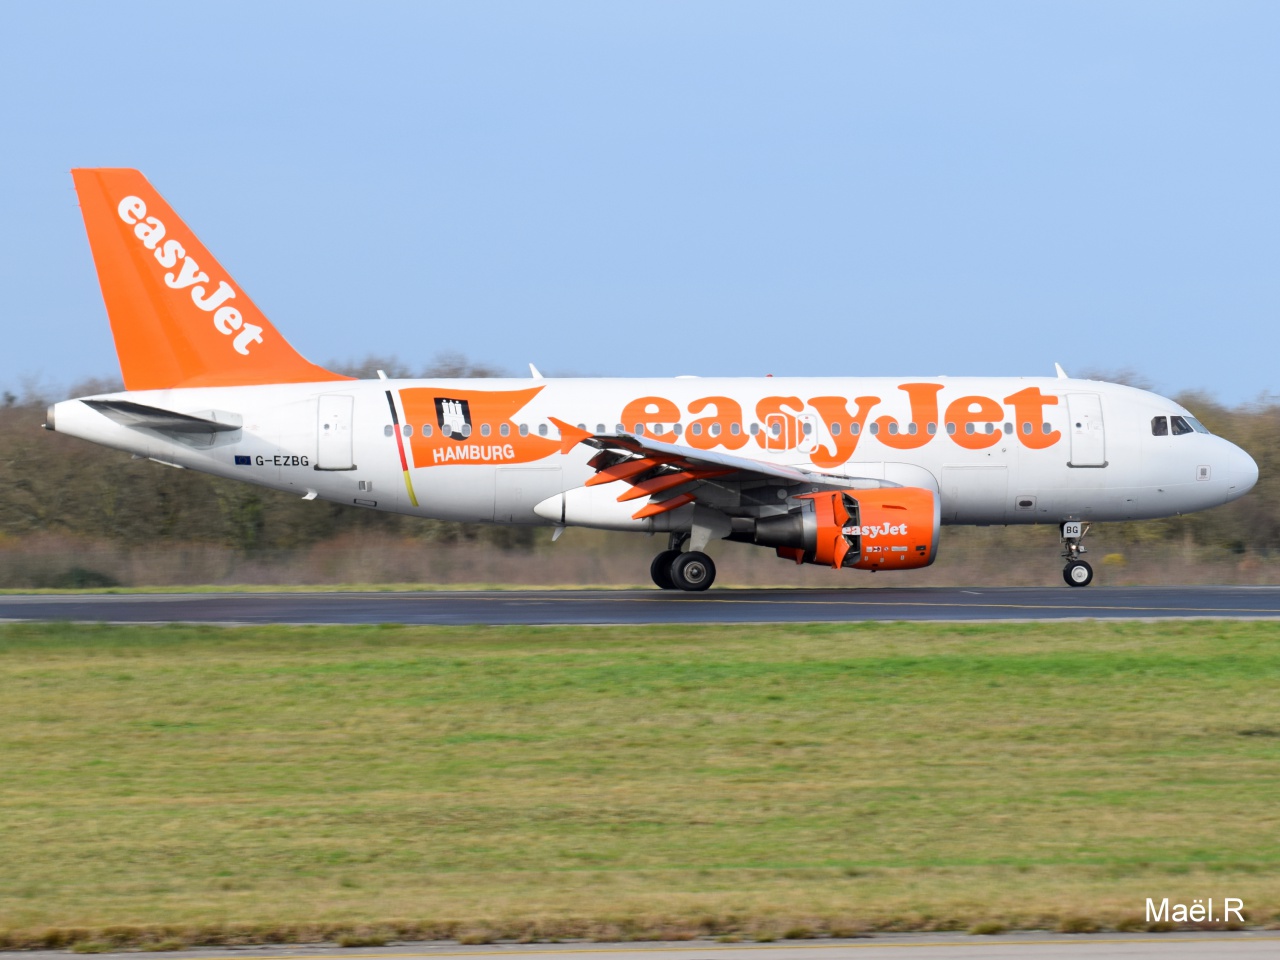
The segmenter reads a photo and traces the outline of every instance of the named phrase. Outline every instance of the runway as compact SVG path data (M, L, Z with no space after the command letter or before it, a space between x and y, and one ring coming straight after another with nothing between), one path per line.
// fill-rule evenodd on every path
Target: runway
M1075 958L1122 958L1128 960L1201 960L1224 957L1234 958L1275 957L1280 938L1274 931L1135 934L1062 935L1035 931L994 937L959 934L883 934L861 939L728 944L711 941L668 943L630 943L494 944L470 947L449 943L406 945L375 949L345 949L327 945L279 947L192 948L179 953L150 953L158 960L226 960L248 956L265 960L336 960L341 957L369 960L478 960L506 956L518 960L689 960L976 960L989 957L1004 960L1071 960ZM65 952L37 951L0 956L14 960L63 960ZM137 958L136 954L103 954L103 958Z
M1074 590L1063 588L905 588L828 590L726 589L694 594L655 590L573 590L396 592L82 595L12 595L0 597L0 620L64 620L123 623L170 622L253 624L365 624L388 623L455 625L610 625L902 621L1005 621L1095 619L1280 618L1280 587L1105 587Z

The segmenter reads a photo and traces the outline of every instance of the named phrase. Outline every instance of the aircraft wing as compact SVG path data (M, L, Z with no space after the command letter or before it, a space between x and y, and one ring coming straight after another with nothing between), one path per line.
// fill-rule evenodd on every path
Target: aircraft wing
M703 450L629 433L597 434L578 428L552 417L551 421L560 429L564 452L580 443L600 450L588 463L597 471L587 482L587 486L620 481L629 486L617 499L621 502L648 497L650 502L633 515L637 519L653 516L698 501L700 492L710 480L727 484L766 480L780 480L788 484L827 489L871 488L900 485L883 479L833 475L726 453Z

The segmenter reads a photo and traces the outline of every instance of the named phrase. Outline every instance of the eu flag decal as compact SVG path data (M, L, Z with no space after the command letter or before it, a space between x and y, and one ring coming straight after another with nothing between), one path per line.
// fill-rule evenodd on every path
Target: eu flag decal
M246 455L236 455L234 459L237 466L244 465L251 465L251 457Z

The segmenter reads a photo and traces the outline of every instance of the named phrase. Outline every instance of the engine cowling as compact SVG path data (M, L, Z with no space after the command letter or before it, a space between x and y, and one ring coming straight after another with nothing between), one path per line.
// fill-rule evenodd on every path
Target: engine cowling
M923 488L904 487L863 490L822 491L795 498L806 502L799 511L756 521L755 542L776 547L778 555L802 563L862 569L911 569L930 565L936 556L940 527L940 500L935 492Z

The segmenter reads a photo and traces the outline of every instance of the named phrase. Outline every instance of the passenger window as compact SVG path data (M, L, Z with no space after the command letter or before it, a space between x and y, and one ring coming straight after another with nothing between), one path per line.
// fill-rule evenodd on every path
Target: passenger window
M721 427L719 423L714 423L709 426L709 432L710 436L715 437L719 436L721 432Z
M860 425L856 422L851 423L849 428L850 434L855 436L860 434Z
M910 435L916 435L918 431L917 423L912 422L908 425L907 432Z
M1162 416L1157 416L1152 419L1151 424L1152 436L1168 436L1168 422L1166 417Z
M1006 422L1003 426L1004 433L1007 435L1011 435L1014 431L1013 424Z
M502 437L506 437L509 436L510 430L509 424L504 423L499 426L499 432Z
M769 431L775 438L781 436L781 423L775 422L769 426Z
M741 435L741 425L735 421L734 423L730 424L730 433L735 436Z
M994 423L989 422L985 424L984 431L988 436L994 433L995 427Z
M841 432L840 423L833 422L829 424L829 429L832 436L839 436Z
M424 437L428 437L432 436L433 432L433 428L431 424L424 424L421 429L422 434Z
M596 434L603 434L606 432L606 428L604 424L597 424L596 429Z
M635 426L635 434L638 436L643 436L645 432L645 426L641 423L636 423Z
M1047 436L1052 433L1052 428L1050 423L1044 422L1042 425L1042 433Z
M384 426L384 437L391 437L393 434L393 427L390 423Z
M899 431L898 425L895 421L891 421L888 427L888 433L891 435L897 435Z
M626 432L625 425L618 423L620 424L616 424L616 433L621 434Z
M486 423L481 425L480 432L482 437L489 437L491 433L491 426Z
M465 438L470 438L472 431L472 426L469 424L463 424L461 428L461 436Z
M538 425L538 434L542 437L546 437L548 433L548 427L546 423L543 423Z
M690 433L695 436L700 436L702 433L702 426L698 423L694 423L690 429Z
M946 427L946 432L950 435L954 435L957 430L957 425L953 422L947 422Z
M403 424L401 433L402 432L403 436L407 438L412 436L412 427L408 424Z
M970 422L966 424L965 429L966 434L971 435L975 435L976 429L974 422Z
M872 436L877 435L879 431L878 424L874 422L869 426L869 431Z
M1173 435L1185 435L1194 432L1192 428L1183 417L1175 415L1170 417L1172 431Z
M677 436L680 436L682 432L682 425L678 423L674 423L672 428L672 432Z
M757 436L759 433L759 423L751 423L749 428L749 432L751 436Z
M1023 422L1022 427L1022 433L1025 435L1031 435L1033 428L1031 422Z
M519 432L520 436L527 436L529 432L529 428L527 424L523 423L519 425Z
M937 431L937 424L933 422L929 422L927 426L927 433L931 436L936 435Z
M812 434L813 430L813 426L811 422L805 421L803 424L803 431L804 435L808 436Z

